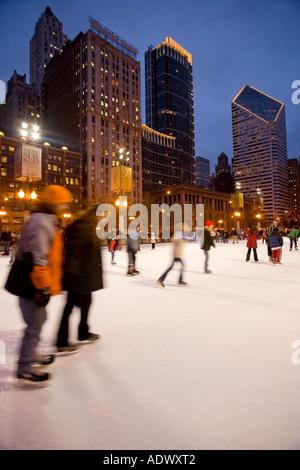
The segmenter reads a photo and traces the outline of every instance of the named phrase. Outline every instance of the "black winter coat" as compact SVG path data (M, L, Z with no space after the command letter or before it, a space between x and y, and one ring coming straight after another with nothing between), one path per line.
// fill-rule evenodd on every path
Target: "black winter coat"
M215 246L213 238L209 230L205 228L204 231L204 239L202 249L206 251L209 251L211 246Z
M65 260L63 280L63 290L83 294L89 293L103 288L102 266L101 255L100 241L96 234L96 226L93 220L84 216L67 227L65 235Z

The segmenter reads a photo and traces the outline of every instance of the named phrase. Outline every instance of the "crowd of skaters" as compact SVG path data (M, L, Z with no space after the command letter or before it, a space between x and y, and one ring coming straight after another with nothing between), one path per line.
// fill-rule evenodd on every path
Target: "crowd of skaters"
M58 218L66 209L72 198L71 193L63 187L51 185L44 189L39 207L33 212L24 226L21 234L13 234L6 226L1 235L1 244L3 244L3 256L8 256L10 248L12 254L11 261L13 263L4 288L19 298L19 306L26 326L21 344L16 374L18 379L34 382L42 382L50 378L49 374L34 367L38 365L50 365L56 357L52 354L40 356L36 353L42 327L47 318L46 307L51 297L64 290L68 295L57 332L55 345L57 354L78 352L78 345L69 343L69 318L75 306L80 309L80 322L78 326L78 343L99 341L101 336L90 331L88 319L92 298L92 293L103 288L101 249L101 243L96 234L97 219L95 205L78 215L77 219L64 230L57 225ZM281 265L283 235L275 220L267 229L258 230L255 225L244 231L214 229L214 221L206 220L201 245L204 255L204 274L211 274L209 267L209 253L211 248L216 246L215 242L236 243L240 240L247 240L246 262L250 260L252 250L255 262L258 262L257 245L258 240L266 243L270 262ZM156 282L165 289L165 279L176 263L180 264L178 286L187 286L184 276L184 246L186 242L192 242L197 240L194 234L187 235L182 225L175 233L172 246L173 258L171 263L160 276ZM132 276L140 273L136 268L136 257L140 247L140 235L137 227L127 239L128 266L127 275ZM117 231L108 241L108 249L111 254L111 264L116 264L115 257L117 250L123 249L119 234ZM295 226L284 233L290 238L290 249L298 250L297 246L299 231ZM155 250L156 240L155 234L151 233L149 240L152 246L151 250Z

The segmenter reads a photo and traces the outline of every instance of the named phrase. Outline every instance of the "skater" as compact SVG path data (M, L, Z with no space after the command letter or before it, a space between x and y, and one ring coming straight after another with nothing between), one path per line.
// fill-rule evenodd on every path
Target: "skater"
M252 248L253 250L254 258L255 262L258 262L257 249L257 241L259 237L259 236L256 230L256 227L251 227L251 228L248 235L247 244L248 252L247 250L246 261L247 263L250 259L251 253Z
M5 228L1 235L1 241L3 241L4 249L2 256L9 256L9 250L11 238L11 233L8 228L9 227L5 227Z
M211 270L208 269L209 251L211 246L215 247L214 241L212 236L211 235L212 230L213 232L213 227L214 225L212 221L206 221L204 229L204 239L202 248L204 251L205 259L204 272L207 274L211 274Z
M20 238L20 234L18 233L17 233L12 236L11 245L11 249L10 264L12 264L14 262L16 254L18 243Z
M181 228L181 230L175 232L174 234L173 255L173 259L171 264L167 270L161 275L157 281L163 289L165 286L164 281L169 273L173 268L175 263L181 263L181 268L179 276L178 283L181 286L186 286L187 284L183 279L184 267L183 258L182 260L184 245L186 241L195 241L195 237L186 237Z
M116 237L113 237L115 238L111 240L110 244L111 260L111 264L116 264L115 260L114 262L115 255L115 251L119 249L120 250L122 249L122 245L120 239L119 240L119 235L116 235Z
M76 352L77 347L69 344L69 318L75 305L79 307L81 313L80 322L78 328L78 338L79 342L94 342L100 339L100 335L90 332L88 322L88 317L92 300L92 292L103 288L102 267L100 241L96 234L96 227L97 223L96 212L96 207L92 206L89 210L85 211L77 220L67 227L65 237L65 259L63 281L63 289L67 291L67 301L63 313L57 336L56 345L58 353L69 353Z
M267 247L267 251L270 263L271 261L272 263L272 252L271 248L269 244L269 238L273 231L274 227L277 227L277 221L274 220L272 224L268 227L265 233L265 239Z
M155 246L156 242L155 234L153 233L152 232L150 241L152 245L152 246L151 250L155 250Z
M46 307L51 296L59 294L61 290L62 267L63 261L63 241L61 233L57 227L57 216L67 209L67 204L72 201L72 195L65 187L51 185L46 187L41 195L42 203L26 222L19 242L15 260L10 271L5 287L9 292L19 297L19 303L22 315L27 326L25 330L20 350L17 371L17 378L35 382L46 381L49 377L49 373L37 371L33 368L33 364L47 365L52 363L54 358L52 355L44 356L37 356L36 351L39 341L42 328L47 316Z
M269 237L268 243L270 247L272 254L272 261L274 265L278 264L282 264L281 261L282 249L283 243L283 239L281 233L279 229L276 224L276 226L274 226L272 231Z
M136 253L141 250L140 249L140 237L139 230L137 229L133 229L128 236L127 244L128 260L128 268L127 275L133 276L134 275L139 274L139 272L136 268Z
M290 251L292 251L293 245L294 243L295 250L298 251L297 245L298 235L299 237L299 232L297 228L295 227L293 227L289 233L288 236L290 240Z
M237 231L233 228L231 232L231 236L233 241L232 240L233 245L234 243L238 243L238 236Z

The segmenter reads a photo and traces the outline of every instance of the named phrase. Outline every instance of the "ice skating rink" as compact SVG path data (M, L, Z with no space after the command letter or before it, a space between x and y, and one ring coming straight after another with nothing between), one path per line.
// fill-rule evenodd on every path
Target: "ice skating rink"
M211 275L203 275L204 255L196 244L187 244L185 252L185 288L177 285L178 272L174 269L167 278L165 290L154 283L171 261L171 246L167 244L157 245L155 251L151 251L151 245L143 246L137 256L137 266L142 274L127 278L127 250L116 253L116 265L110 265L110 254L103 248L105 289L94 294L90 317L90 330L103 336L103 342L82 346L77 354L58 358L47 370L53 375L45 387L19 387L13 378L23 326L16 298L0 287L0 449L145 450L283 449L300 450L300 409L299 402L300 378L300 252L289 251L288 241L285 237L281 267L269 264L266 246L259 243L258 252L259 262L245 262L246 252L245 241L235 245L218 243L216 249L212 249L210 260ZM65 301L65 293L51 299L48 308L48 320L42 332L41 352L50 352ZM1 282L3 287L9 269L8 258L0 256ZM76 328L80 314L76 309L71 317L71 340L76 341Z

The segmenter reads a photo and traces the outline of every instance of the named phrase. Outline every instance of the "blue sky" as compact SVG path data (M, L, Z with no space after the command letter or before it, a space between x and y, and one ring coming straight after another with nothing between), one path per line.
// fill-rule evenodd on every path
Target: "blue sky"
M231 101L242 87L246 83L284 102L286 107L288 158L300 157L300 106L292 103L292 82L300 79L300 50L299 43L300 21L300 0L162 0L115 0L111 2L96 0L47 0L0 0L0 38L1 42L0 63L0 80L7 81L16 69L19 74L26 74L29 83L29 43L34 31L35 23L48 5L59 20L63 22L64 33L72 40L80 31L85 32L89 29L88 17L91 16L139 49L138 59L141 63L142 73L142 119L145 123L144 102L144 54L150 45L157 46L169 35L193 55L195 132L196 155L210 159L212 172L219 153L224 152L232 159Z

